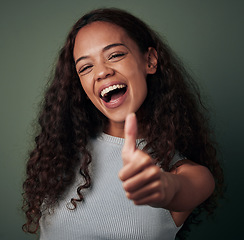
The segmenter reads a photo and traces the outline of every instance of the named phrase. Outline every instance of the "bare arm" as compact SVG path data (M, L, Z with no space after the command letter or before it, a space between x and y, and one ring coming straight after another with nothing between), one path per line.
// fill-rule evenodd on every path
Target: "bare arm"
M125 129L125 145L122 154L124 165L119 174L120 179L123 181L123 186L125 190L127 197L133 201L137 205L144 205L146 204L155 207L162 207L174 212L187 212L188 214L197 206L205 200L212 194L215 185L213 177L208 169L200 165L194 163L188 160L182 165L171 172L164 172L157 166L153 162L150 156L135 147L136 131L136 119L134 115L132 115L127 118Z

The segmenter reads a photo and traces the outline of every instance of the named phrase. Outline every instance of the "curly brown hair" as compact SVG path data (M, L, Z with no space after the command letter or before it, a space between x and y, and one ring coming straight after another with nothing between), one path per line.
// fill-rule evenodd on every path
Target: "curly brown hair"
M30 155L27 165L27 177L23 185L24 191L24 202L23 207L28 221L22 226L25 232L36 233L39 228L39 221L42 215L42 205L52 207L73 181L74 172L82 157L82 163L80 167L80 173L86 182L77 189L79 199L71 199L74 207L83 199L82 190L91 186L91 179L89 174L88 167L92 159L87 147L90 138L102 132L107 123L106 117L100 113L87 97L80 83L76 70L73 55L74 42L78 31L86 25L96 21L110 22L123 28L131 39L137 43L141 52L145 53L149 47L155 48L158 55L158 65L156 73L147 77L148 94L142 106L143 116L139 123L145 130L145 139L147 143L145 150L152 149L150 153L158 162L164 170L169 171L169 163L176 149L190 160L207 167L215 177L216 187L213 195L193 211L177 235L180 239L184 239L185 233L189 228L190 224L198 222L200 214L205 211L211 215L217 205L217 198L222 194L223 186L223 172L216 155L216 149L211 128L209 126L208 113L202 102L198 88L191 77L180 62L167 45L162 41L160 37L138 18L122 10L108 8L110 9L97 9L85 15L75 23L68 36L65 45L61 50L54 74L52 76L50 85L47 90L39 118L39 131L35 141L35 146Z

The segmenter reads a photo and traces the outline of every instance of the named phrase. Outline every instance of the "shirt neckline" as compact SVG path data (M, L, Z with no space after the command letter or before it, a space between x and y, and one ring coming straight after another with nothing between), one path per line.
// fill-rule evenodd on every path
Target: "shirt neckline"
M123 138L117 137L107 134L103 132L98 136L99 141L100 140L102 140L107 142L112 143L119 145L124 145L125 141L125 139ZM144 139L136 139L136 145L138 146L139 144L144 146L146 145L146 143Z

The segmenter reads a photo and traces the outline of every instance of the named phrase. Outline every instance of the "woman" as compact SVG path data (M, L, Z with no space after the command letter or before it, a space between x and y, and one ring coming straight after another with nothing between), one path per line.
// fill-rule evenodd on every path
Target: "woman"
M190 223L196 221L198 216L204 210L211 214L216 206L216 198L220 195L223 182L222 170L216 158L216 153L198 91L190 77L176 59L170 50L150 28L140 20L123 11L115 9L98 9L85 15L74 25L60 54L53 79L47 92L39 120L40 130L35 140L36 145L30 156L27 166L27 178L24 184L25 210L28 222L23 226L25 231L36 233L40 226L41 239L174 239L179 230L178 236L182 238Z

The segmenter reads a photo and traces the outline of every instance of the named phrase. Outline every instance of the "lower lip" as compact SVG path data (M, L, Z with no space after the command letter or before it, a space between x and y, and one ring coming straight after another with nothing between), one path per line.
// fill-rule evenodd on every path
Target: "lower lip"
M128 93L128 89L127 89L124 95L121 96L115 100L108 102L106 102L102 100L103 103L106 108L113 109L118 107L122 105L124 102Z

